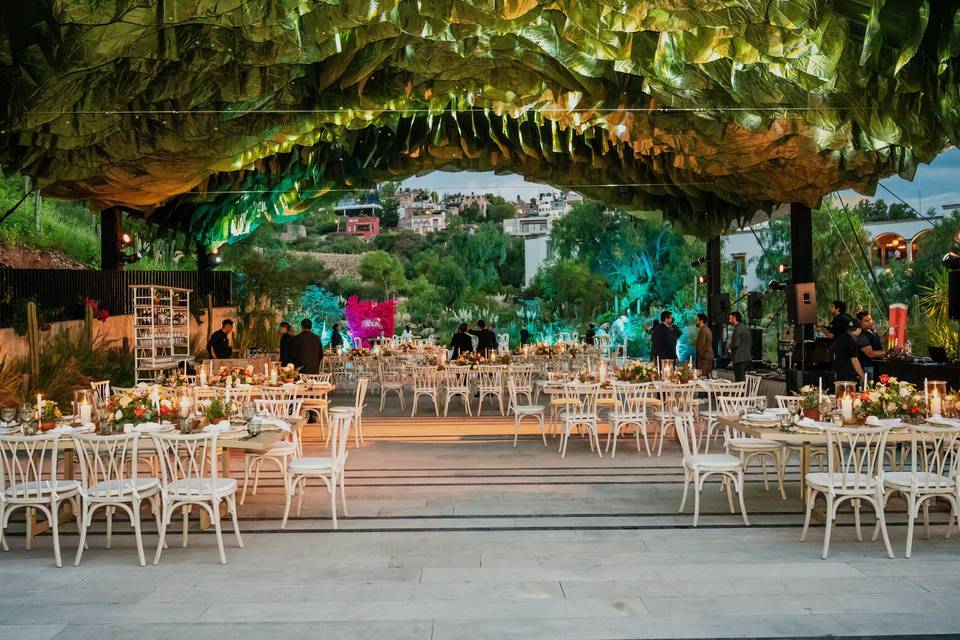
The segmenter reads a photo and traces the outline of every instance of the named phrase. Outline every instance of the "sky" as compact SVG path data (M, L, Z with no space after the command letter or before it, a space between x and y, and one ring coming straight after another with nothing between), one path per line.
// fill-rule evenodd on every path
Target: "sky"
M960 203L960 150L952 148L927 165L919 165L913 182L894 176L880 182L909 204L924 213L932 207L942 214L941 204ZM403 182L404 187L425 189L441 193L493 193L510 200L516 199L517 195L526 200L539 193L554 190L544 185L528 182L518 175L497 175L492 172L451 172L437 171L421 177L414 177ZM865 197L853 191L844 191L839 194L849 205ZM875 197L890 203L898 201L893 196L879 186Z

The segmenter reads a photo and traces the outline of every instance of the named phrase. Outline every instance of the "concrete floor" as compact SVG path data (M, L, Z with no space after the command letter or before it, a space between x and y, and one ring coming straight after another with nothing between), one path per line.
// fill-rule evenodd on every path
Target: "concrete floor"
M209 638L550 639L785 637L949 634L960 632L960 535L944 541L944 525L934 525L930 541L918 533L912 561L902 559L906 532L899 513L890 529L897 560L887 560L881 543L858 543L846 522L835 531L829 560L819 559L823 528L813 528L807 543L798 542L802 521L794 466L785 502L773 488L766 492L757 472L750 475L746 500L752 526L744 527L739 514L730 515L716 482L704 489L702 525L693 530L691 513L677 514L681 487L678 446L668 443L662 458L648 458L623 441L615 459L590 453L585 441L572 441L565 460L529 436L515 450L508 437L369 438L365 448L349 450L347 492L350 515L336 532L330 530L328 495L320 485L311 486L302 514L281 531L282 494L277 473L270 473L240 511L245 549L237 549L229 529L224 537L229 565L218 565L214 536L196 531L185 550L174 535L158 566L138 567L131 530L116 522L113 549L104 549L103 535L93 536L80 568L70 566L78 538L69 526L61 537L67 567L54 568L48 535L35 540L33 551L23 551L23 536L12 535L10 553L0 554L0 638ZM149 559L157 540L149 523L144 537ZM323 445L312 442L307 453L319 453ZM243 461L233 458L235 476Z

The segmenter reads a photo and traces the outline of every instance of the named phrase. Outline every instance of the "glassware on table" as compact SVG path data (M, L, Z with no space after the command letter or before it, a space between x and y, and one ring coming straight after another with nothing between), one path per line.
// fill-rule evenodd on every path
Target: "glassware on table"
M16 407L5 407L2 409L0 409L0 419L3 423L7 425L11 425L15 422L17 418L18 410Z
M19 420L22 425L32 422L36 422L37 418L34 405L25 402L19 409Z
M242 407L242 415L244 420L248 422L253 419L256 415L256 408L253 402L245 402Z

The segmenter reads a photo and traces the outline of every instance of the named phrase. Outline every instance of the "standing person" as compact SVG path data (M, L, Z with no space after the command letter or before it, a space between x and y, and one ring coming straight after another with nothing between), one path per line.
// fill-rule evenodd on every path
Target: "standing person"
M861 332L857 339L857 345L860 349L859 361L868 381L875 380L873 360L876 358L882 358L886 356L886 352L882 349L882 343L879 337L874 330L874 320L869 312L865 311L857 312L857 318L861 325Z
M589 323L584 337L584 342L586 345L593 346L595 342L596 331L594 323Z
M412 329L410 325L405 325L404 330L400 337L401 341L408 342L413 340L413 336Z
M291 332L292 328L288 322L284 321L279 326L280 333L279 348L279 357L281 366L285 366L294 361L294 351L293 342L294 336Z
M301 332L293 338L294 364L301 374L320 374L320 367L323 356L323 350L320 338L312 332L312 321L306 318L301 321Z
M336 322L331 329L331 335L329 344L329 348L333 351L338 352L342 348L343 342L343 338L340 332L340 325Z
M865 373L862 367L860 359L862 354L861 350L857 343L859 337L861 333L861 326L859 320L852 320L846 331L835 339L831 348L831 353L833 357L835 377L836 381L845 381L860 382L865 380Z
M751 359L751 346L752 340L750 330L742 321L742 314L737 310L728 315L728 323L732 325L733 329L729 347L736 382L745 381L746 372Z
M520 330L520 346L522 347L531 343L531 340L529 331L525 327Z
M469 331L469 333L477 337L477 351L481 354L485 356L491 351L497 351L497 339L495 334L487 328L485 320L479 318L475 324L477 328Z
M232 354L232 348L229 341L229 335L233 330L234 325L233 321L229 319L224 319L220 329L212 333L209 339L207 347L208 354L211 359L223 359L230 358Z
M667 311L661 313L659 323L655 323L651 330L652 352L652 358L675 360L677 357L676 349L678 333L673 326L673 317L671 312Z
M452 337L449 347L452 351L452 359L457 359L462 353L474 351L471 338L468 332L468 324L462 323Z
M708 324L708 317L703 313L698 313L696 317L695 325L698 330L695 345L697 368L701 370L703 376L709 378L714 365L713 337L712 332Z
M820 324L819 327L824 336L831 340L835 341L837 337L844 335L852 319L847 313L847 306L845 302L840 300L834 300L831 304L831 321L829 325Z

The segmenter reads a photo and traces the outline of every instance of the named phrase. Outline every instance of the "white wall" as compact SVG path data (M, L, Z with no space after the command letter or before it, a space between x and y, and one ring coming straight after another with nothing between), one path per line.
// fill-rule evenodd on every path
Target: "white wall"
M536 274L539 268L546 260L548 253L548 246L549 236L545 235L530 237L524 238L525 286L529 286Z

